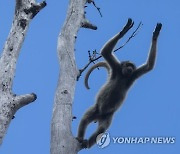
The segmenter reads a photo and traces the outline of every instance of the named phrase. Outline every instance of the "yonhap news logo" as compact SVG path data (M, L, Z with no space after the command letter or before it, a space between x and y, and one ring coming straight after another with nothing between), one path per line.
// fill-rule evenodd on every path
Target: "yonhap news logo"
M110 136L108 132L104 132L106 133L99 134L96 139L96 142L99 148L103 148L107 147L110 143L110 139L111 141Z
M176 138L174 137L161 136L155 137L125 137L111 137L109 133L108 132L104 132L106 133L99 134L96 139L96 143L99 148L103 148L107 147L110 143L115 144L174 144L176 142Z
M175 142L175 137L113 137L112 140L113 138L113 143L118 144L149 144L147 143L152 144L174 144Z

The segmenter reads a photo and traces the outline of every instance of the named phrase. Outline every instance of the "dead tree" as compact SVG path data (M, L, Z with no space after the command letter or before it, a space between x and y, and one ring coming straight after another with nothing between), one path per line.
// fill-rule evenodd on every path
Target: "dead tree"
M76 66L75 55L74 51L75 41L77 37L78 30L82 27L92 29L96 31L97 27L91 24L85 17L85 13L84 9L87 2L89 3L93 1L87 0L69 0L68 10L65 22L61 31L58 37L58 42L57 49L60 66L60 74L58 83L56 91L54 103L52 120L51 127L51 154L74 154L78 152L81 148L78 142L72 134L71 132L72 114L72 106L77 77L79 73L79 71Z
M3 138L5 135L7 131L9 125L13 117L17 110L30 103L36 100L36 96L34 93L30 94L27 94L18 96L12 92L13 80L15 75L16 65L16 64L20 51L22 45L27 32L30 21L34 18L39 11L46 6L45 2L40 3L36 3L36 1L34 0L16 0L16 4L14 17L12 26L8 37L3 49L0 60L0 145L2 144Z

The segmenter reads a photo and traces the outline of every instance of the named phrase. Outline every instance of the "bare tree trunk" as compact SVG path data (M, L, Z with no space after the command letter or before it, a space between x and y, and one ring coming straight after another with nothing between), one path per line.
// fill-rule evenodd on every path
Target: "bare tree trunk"
M97 27L91 24L85 19L85 15L84 8L87 0L69 0L69 3L67 15L64 25L58 37L58 44L57 49L60 65L60 75L55 96L53 111L52 121L51 128L51 154L76 154L81 148L78 142L73 136L71 131L72 115L72 105L74 97L74 93L75 89L77 76L79 72L76 66L74 50L75 42L79 28L82 27L93 29L97 29Z
M37 4L34 0L16 0L16 4L15 13L11 30L10 31L9 35L4 47L0 60L0 145L2 144L3 138L4 137L6 133L11 120L18 109L36 100L36 95L34 94L35 93L18 96L12 93L12 89L13 81L15 74L16 64L20 50L24 40L28 27L29 24L31 20L41 9L45 7L46 3L45 2Z

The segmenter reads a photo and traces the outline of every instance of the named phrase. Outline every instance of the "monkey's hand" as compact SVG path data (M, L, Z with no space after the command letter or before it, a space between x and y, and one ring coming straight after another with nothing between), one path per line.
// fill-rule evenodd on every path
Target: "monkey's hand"
M80 144L82 149L84 149L88 148L88 140L83 139L85 140L79 139L77 136L76 138Z
M134 23L131 18L129 18L126 25L125 25L123 29L120 33L122 36L122 37L133 27Z
M157 40L158 37L162 27L162 24L161 23L157 23L156 27L153 33L153 40Z

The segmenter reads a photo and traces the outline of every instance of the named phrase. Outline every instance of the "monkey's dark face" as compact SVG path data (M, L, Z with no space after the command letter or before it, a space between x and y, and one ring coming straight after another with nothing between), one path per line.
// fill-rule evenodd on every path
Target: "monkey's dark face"
M121 63L122 72L123 76L128 77L130 77L136 69L136 66L132 63L129 61L125 61Z

